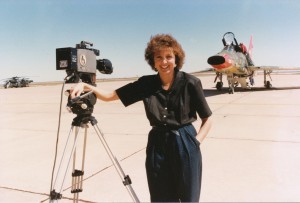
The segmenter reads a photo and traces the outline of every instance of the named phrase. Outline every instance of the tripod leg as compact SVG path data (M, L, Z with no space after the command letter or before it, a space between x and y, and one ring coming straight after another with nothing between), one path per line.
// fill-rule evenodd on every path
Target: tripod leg
M104 137L104 135L100 129L97 124L94 124L92 123L95 130L106 151L114 166L125 186L133 201L137 203L141 203L140 202L132 187L131 186L131 181L129 176L125 174L120 164L117 159L113 154L111 150Z
M67 171L68 171L71 160L72 155L73 153L73 159L75 155L76 158L76 147L78 139L79 129L79 128L77 125L75 128L75 134L74 143L72 148L70 157L69 158L67 166L64 177L63 182L61 186L61 190L59 191L63 191L62 190L64 183Z
M83 183L84 167L86 150L87 134L87 130L88 126L89 125L85 124L83 126L85 130L84 137L84 141L82 155L81 170L76 169L76 149L75 149L73 157L73 165L72 182L71 193L73 193L74 194L73 199L74 202L78 202L79 197L79 193L83 191Z
M72 134L74 127L74 126L72 126L68 136L66 145L64 149L63 155L61 159L59 168L55 179L55 183L52 189L50 196L50 202L53 200L61 199L62 195L61 195L67 172L69 168L70 163L73 153L74 155L74 151L76 148L77 141L78 139L79 127L75 126L75 133L74 141L70 155L66 168L61 185L59 192L56 192L54 188L55 188L56 182L60 172L62 163L65 157L66 149L70 139L69 139L71 134Z
M71 126L71 128L69 132L69 134L67 138L67 139L63 152L60 162L57 172L55 180L53 186L54 187L50 189L54 189L57 181L57 179L59 175L60 169L63 161L65 157L66 149L68 145L70 139L69 139L71 134L72 134L74 126Z
M84 166L85 162L86 151L87 135L87 130L88 126L86 123L85 127L84 142L83 148L82 163L82 170L84 174L84 168L85 164ZM80 184L81 183L80 187L82 190L83 182L83 175L81 178Z

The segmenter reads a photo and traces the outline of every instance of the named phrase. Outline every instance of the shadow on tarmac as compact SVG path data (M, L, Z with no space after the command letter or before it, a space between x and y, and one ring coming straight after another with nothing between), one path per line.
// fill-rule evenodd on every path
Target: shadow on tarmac
M269 89L264 87L251 87L251 89L245 89L240 87L236 87L235 90L235 92L243 92L260 91L266 91L281 90L285 90L300 89L300 86L296 86L292 87L273 87ZM215 96L225 94L230 94L228 93L228 89L229 88L225 87L220 91L216 89L204 89L204 95L207 97Z

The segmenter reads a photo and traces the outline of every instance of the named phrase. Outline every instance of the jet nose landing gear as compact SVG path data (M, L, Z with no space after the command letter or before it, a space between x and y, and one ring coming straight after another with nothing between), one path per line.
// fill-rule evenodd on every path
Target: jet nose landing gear
M218 91L221 91L223 87L223 82L217 82L216 87Z

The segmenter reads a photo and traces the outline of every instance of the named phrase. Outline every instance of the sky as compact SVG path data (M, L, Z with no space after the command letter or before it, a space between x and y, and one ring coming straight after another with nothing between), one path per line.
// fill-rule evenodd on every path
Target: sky
M93 48L100 50L100 55L97 59L108 59L113 63L114 71L111 75L104 75L97 71L97 78L113 78L139 76L151 74L155 74L144 59L144 52L151 35L164 33L173 35L182 46L186 54L185 63L182 70L188 72L193 72L208 69L207 58L217 53L223 48L222 39L225 32L233 32L238 42L248 45L251 34L253 38L253 60L255 65L300 66L300 1L296 0L25 0L0 0L0 60L0 79L15 76L27 76L37 82L48 81L62 81L66 75L65 71L56 70L56 48L74 47L83 40L94 43Z

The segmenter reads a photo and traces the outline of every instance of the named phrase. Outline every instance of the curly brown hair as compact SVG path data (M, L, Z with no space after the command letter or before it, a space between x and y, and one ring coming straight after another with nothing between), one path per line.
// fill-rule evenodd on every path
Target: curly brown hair
M169 34L156 34L158 35L151 36L150 41L149 41L145 50L145 59L154 71L157 71L155 67L154 60L154 56L155 52L159 51L164 48L172 48L173 52L175 56L175 62L177 66L176 67L177 69L181 69L184 63L185 55L185 53L181 46L174 37Z

